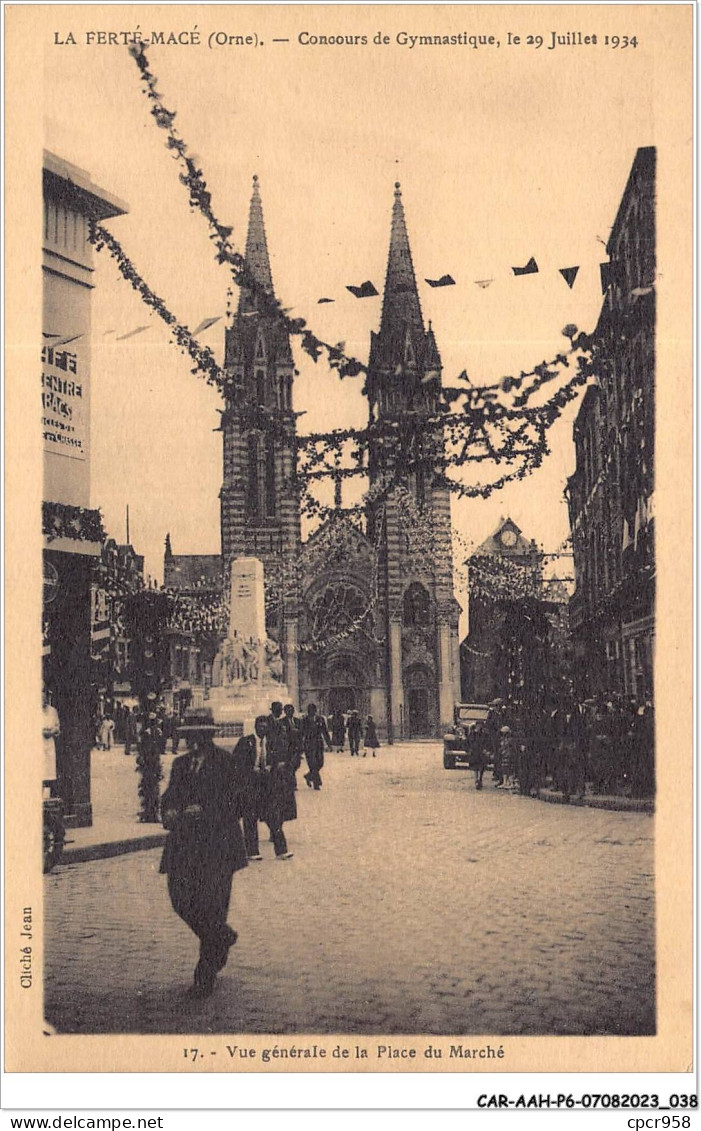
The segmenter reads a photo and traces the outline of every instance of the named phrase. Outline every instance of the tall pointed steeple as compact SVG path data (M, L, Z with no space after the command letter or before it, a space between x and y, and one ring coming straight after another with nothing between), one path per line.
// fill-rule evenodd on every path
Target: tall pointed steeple
M258 176L254 174L245 253L246 261L257 282L267 291L272 294L274 290L260 194ZM254 296L245 288L241 288L238 311L253 309L256 305Z
M397 182L395 187L388 261L384 294L380 334L401 325L408 326L413 330L423 333L423 321L401 194L401 185Z
M440 371L441 363L432 328L425 330L404 211L400 184L395 183L389 250L380 330L371 334L371 340L367 389L372 409L377 403L381 411L398 411L419 406L432 407L436 392L435 388L429 389L422 384L427 371Z
M277 322L250 287L242 286L240 290L237 310L226 332L225 363L227 368L239 363L255 364L257 368L264 367L270 363L279 363L287 367L293 364L289 335L284 326ZM258 177L254 174L245 252L246 262L256 282L270 295L274 295L274 289ZM272 405L279 407L276 397ZM259 403L263 398L256 391ZM283 404L290 398L282 398Z

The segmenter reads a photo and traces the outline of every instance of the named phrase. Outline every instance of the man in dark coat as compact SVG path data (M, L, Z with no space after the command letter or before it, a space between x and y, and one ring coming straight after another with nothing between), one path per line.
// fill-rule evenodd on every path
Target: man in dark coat
M294 705L290 703L285 705L282 723L285 730L288 746L288 762L291 766L293 778L294 790L297 791L296 773L301 764L301 739L298 720L295 716Z
M246 851L248 859L258 862L262 861L259 845L258 821L265 818L263 799L264 782L261 764L263 757L264 746L259 749L259 741L263 736L256 733L243 736L238 742L233 752L233 756L236 768L239 795L238 810L240 814ZM262 727L262 735L266 731Z
M124 755L131 755L133 747L137 746L139 735L139 727L138 710L135 705L130 712L128 711L124 724L125 738L125 744Z
M265 720L257 720L257 734L261 723L265 722L265 733L262 741L266 747L264 763L265 779L264 792L265 818L274 845L276 858L289 859L293 855L288 849L283 827L284 822L296 819L297 813L294 791L294 769L295 751L289 740L288 728L284 719L282 704L274 701L271 705L271 715Z
M176 759L172 768L170 781L162 799L163 825L170 830L159 870L168 875L168 889L173 908L200 940L200 954L194 977L194 990L201 996L208 996L213 991L217 974L226 964L230 947L236 942L237 934L227 923L233 873L247 865L245 847L238 819L238 783L234 760L227 751L215 747L212 738L215 731L211 711L191 708L186 714L182 732L187 741L188 753Z
M359 748L362 735L362 725L358 711L354 708L350 713L347 726L347 730L351 756L359 756Z
M269 716L259 716L255 721L254 734L242 737L234 751L234 758L237 768L241 793L240 807L243 819L244 836L248 858L257 861L262 859L259 849L258 820L264 821L268 826L277 859L290 860L294 855L288 849L283 827L284 822L295 819L297 814L292 769L285 732L277 712Z
M345 743L346 725L343 713L337 708L331 716L330 722L331 726L331 735L332 743L338 752L343 752Z
M326 722L323 717L317 714L316 704L310 702L307 709L307 715L303 717L300 728L301 734L302 746L308 765L308 772L304 776L308 786L318 791L322 785L320 771L324 764L324 744L331 751L331 742Z

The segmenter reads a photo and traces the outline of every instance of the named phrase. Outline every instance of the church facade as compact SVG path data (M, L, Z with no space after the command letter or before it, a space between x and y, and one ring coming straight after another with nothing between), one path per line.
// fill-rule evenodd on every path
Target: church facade
M224 583L232 559L245 554L261 558L266 572L266 631L279 643L284 663L284 679L298 710L315 701L322 714L353 709L373 716L380 734L391 741L437 736L452 721L453 704L460 699L459 608L453 590L449 489L439 475L444 443L439 410L441 360L431 325L424 325L399 184L393 202L389 250L380 328L372 334L366 387L372 432L367 454L369 488L363 524L350 519L340 507L306 540L302 540L299 494L295 479L294 361L287 331L261 305L253 292L242 287L237 310L226 333L225 366L232 382L222 416L221 558L214 557ZM245 258L257 282L271 295L274 290L258 180L254 177ZM164 585L178 588L179 560L168 543L164 572ZM421 437L421 455L410 460L399 436Z

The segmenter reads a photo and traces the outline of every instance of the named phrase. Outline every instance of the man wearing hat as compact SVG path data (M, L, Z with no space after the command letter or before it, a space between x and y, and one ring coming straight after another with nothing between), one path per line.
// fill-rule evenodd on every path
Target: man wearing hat
M173 909L200 939L200 956L194 975L194 989L201 997L213 992L217 974L226 964L230 947L236 942L237 934L227 923L233 873L247 865L246 852L238 818L239 785L233 757L213 744L215 728L211 710L197 708L187 710L180 732L187 742L187 754L174 760L169 784L160 802L164 826L170 831L159 870L168 875L168 889Z
M491 751L493 762L493 776L498 787L504 781L501 767L501 756L500 733L501 727L506 723L503 698L496 698L491 702L489 711L484 726L484 731L487 748Z

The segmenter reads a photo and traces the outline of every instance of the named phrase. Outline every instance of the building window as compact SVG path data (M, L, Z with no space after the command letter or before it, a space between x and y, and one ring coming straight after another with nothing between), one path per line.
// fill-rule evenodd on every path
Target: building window
M260 503L258 470L260 439L257 435L248 435L248 458L246 504L246 512L249 517L258 517L260 513Z
M429 625L431 620L430 598L425 588L420 583L412 583L406 591L403 600L403 622L406 627L424 627Z
M274 517L276 513L276 477L275 450L272 437L269 437L266 448L266 512L269 517Z
M262 405L265 404L265 372L262 370L256 370L256 395L257 403Z

